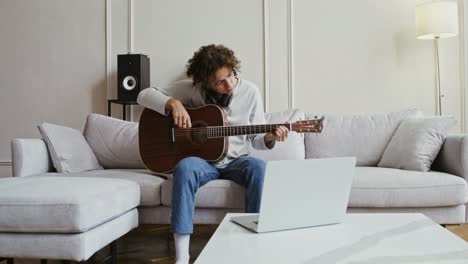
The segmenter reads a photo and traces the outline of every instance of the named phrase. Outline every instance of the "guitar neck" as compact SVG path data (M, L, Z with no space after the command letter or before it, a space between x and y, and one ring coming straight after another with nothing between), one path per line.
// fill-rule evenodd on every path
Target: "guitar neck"
M247 135L256 134L260 134L274 132L277 127L281 126L285 126L291 130L292 127L290 123L283 123L279 124L269 124L257 125L235 126L218 126L206 127L206 130L208 138L219 138L229 136Z

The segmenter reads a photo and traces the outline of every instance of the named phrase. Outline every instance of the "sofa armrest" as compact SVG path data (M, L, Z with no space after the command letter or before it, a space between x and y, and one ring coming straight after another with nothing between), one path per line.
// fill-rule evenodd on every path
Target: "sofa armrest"
M438 171L448 173L459 176L463 178L468 181L468 137L467 133L462 135L451 135L447 136L441 149L431 169Z
M47 147L45 143L42 139L13 139L11 143L13 176L17 177L34 175L41 174L53 171L53 167L49 153Z

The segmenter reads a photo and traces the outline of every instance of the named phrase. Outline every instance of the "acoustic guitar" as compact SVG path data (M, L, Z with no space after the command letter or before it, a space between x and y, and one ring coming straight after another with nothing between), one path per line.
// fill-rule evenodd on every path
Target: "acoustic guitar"
M317 133L321 132L323 118L318 119L298 121L293 123L267 124L238 126L227 126L227 118L223 109L215 105L207 105L199 108L187 109L192 124L192 128L180 128L175 125L171 114L166 116L147 108L144 109L139 122L139 143L140 155L146 167L151 170L158 173L168 173L172 171L179 161L187 157L194 156L204 159L210 162L214 162L222 160L226 156L228 149L228 137L232 136L267 133L275 131L276 127L283 126L287 127L291 131L300 132L313 132Z

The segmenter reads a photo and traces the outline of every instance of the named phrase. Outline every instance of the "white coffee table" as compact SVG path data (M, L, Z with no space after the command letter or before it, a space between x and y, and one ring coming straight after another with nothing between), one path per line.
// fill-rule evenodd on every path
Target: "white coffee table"
M246 214L227 214L226 216L197 259L195 263L199 264L240 263L269 263L339 264L344 263L362 264L431 263L468 263L468 243L445 229L422 214L348 214L343 224L300 229L259 234L254 233L230 221L231 217Z

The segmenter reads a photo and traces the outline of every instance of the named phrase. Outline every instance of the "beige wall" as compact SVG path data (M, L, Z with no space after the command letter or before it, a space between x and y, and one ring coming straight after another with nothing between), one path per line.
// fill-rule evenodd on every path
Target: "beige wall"
M417 40L414 22L414 8L421 0L370 1L366 0L313 0L242 0L235 3L227 0L206 0L193 2L140 0L133 2L133 33L130 38L134 44L134 51L148 54L151 59L151 74L152 84L162 86L184 77L184 65L198 47L208 43L223 43L235 50L242 62L242 76L258 84L263 94L269 111L280 111L291 107L319 113L350 113L396 111L407 108L419 108L427 114L435 114L434 45L432 41ZM446 94L443 104L444 114L452 114L459 122L459 131L462 124L462 101L460 53L460 37L440 40L441 85ZM121 23L119 18L113 18L113 23Z
M295 106L312 111L323 111L332 113L392 111L413 107L421 109L427 114L433 114L435 103L434 47L432 41L417 40L414 22L414 7L417 1L400 0L384 1L339 1L319 0L314 1L298 0L294 2L294 18L293 22L294 32L293 44L294 50L294 94L298 95ZM458 61L451 58L459 57L458 38L440 40L441 74L441 84L448 94L444 104L443 112L453 114L460 121L460 107L458 98L460 94L460 70ZM338 1L340 8L334 7ZM311 103L314 96L317 100Z
M0 0L0 86L1 92L0 103L1 107L0 116L0 160L5 167L4 161L10 161L10 139L15 138L38 138L37 125L42 122L61 124L82 130L87 115L92 112L105 113L106 109L105 68L105 1L85 0L75 0L71 1L53 0L30 1L24 0ZM8 173L8 169L2 169L2 173Z
M63 1L59 0L27 1L0 0L0 61L0 74L1 104L0 162L10 160L10 139L16 137L39 137L36 127L40 122L51 122L82 129L86 115L91 112L106 113L106 98L116 98L116 55L130 51L148 54L151 59L151 83L160 87L184 77L185 63L197 48L207 43L222 43L234 49L242 62L242 76L258 84L269 111L280 111L292 106L311 112L345 113L394 111L410 107L421 108L427 115L435 111L434 49L432 41L423 41L415 39L414 6L422 0L393 0L389 1L349 0L241 0L237 1L219 0L184 1L140 0ZM444 113L453 114L459 121L466 98L461 96L465 73L460 75L466 55L460 49L461 37L441 40L440 49L442 86L448 94L444 102ZM106 4L108 3L110 18L106 33ZM119 117L121 106L115 106L112 111ZM138 108L133 112L134 120L138 119ZM106 86L106 76L112 81ZM106 59L106 47L109 55ZM106 61L109 67L106 73Z
M0 178L5 177L11 177L12 175L12 170L10 165L8 164L0 164Z

